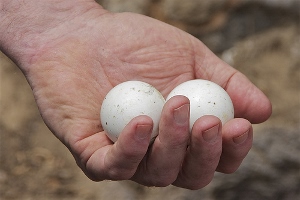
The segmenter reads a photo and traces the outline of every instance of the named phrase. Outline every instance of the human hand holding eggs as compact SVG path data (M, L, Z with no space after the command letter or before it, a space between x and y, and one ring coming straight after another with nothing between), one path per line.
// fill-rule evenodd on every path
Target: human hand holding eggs
M154 125L151 137L153 140L158 134L158 126L162 110L165 103L165 100L158 90L157 90L152 86L147 83L139 81L127 81L116 86L106 95L101 108L100 116L102 125L108 137L114 142L116 142L119 135L128 123L135 117L142 115L146 115L152 118ZM193 125L197 119L205 115L213 115L219 118L223 124L234 118L234 109L230 97L224 89L211 81L198 79L185 82L179 85L171 91L167 98L167 101L174 96L181 95L186 96L190 101L190 132L192 129Z

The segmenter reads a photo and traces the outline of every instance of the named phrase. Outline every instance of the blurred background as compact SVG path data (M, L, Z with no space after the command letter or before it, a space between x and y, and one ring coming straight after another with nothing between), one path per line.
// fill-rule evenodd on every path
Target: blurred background
M212 183L203 189L195 191L182 189L171 186L163 188L149 188L127 181L114 182L108 181L97 183L91 181L80 171L68 150L54 137L44 124L39 114L30 89L24 77L15 65L4 55L0 51L0 196L0 200L20 199L24 200L37 199L50 200L54 199L73 200L108 200L112 199L145 200L159 199L172 200L194 200L198 199L209 200L270 200L293 200L300 199L300 37L299 30L300 0L212 0L208 1L200 0L97 0L107 9L114 12L122 12L126 11L139 13L158 19L188 32L201 40L222 59L243 73L271 99L273 106L273 114L267 122L259 125L254 125L255 133L253 148L237 172L231 175L216 173Z

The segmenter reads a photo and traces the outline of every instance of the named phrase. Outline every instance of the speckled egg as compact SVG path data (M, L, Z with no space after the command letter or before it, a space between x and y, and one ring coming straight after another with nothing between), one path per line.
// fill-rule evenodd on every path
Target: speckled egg
M174 96L178 95L182 95L187 97L190 101L190 131L193 125L198 118L205 115L213 115L217 117L221 120L223 124L234 118L234 109L232 101L230 97L224 89L218 85L208 80L197 79L195 80L188 81L179 85L171 91L167 98L167 100Z
M151 85L147 83L139 81L128 81L120 84L111 89L104 99L101 107L100 116L101 124L107 135L113 142L116 142L120 133L121 133L126 125L134 118L140 115L146 115L152 118L154 124L153 131L151 137L154 138L158 133L158 126L162 110L165 103L165 99L158 90Z

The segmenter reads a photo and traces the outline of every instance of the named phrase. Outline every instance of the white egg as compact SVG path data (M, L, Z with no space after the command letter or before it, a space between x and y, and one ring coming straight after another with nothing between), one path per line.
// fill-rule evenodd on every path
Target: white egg
M128 81L120 84L111 89L104 99L101 107L100 116L101 124L107 135L113 142L116 142L120 133L121 133L126 125L134 118L141 115L146 115L152 118L154 124L153 131L151 137L154 138L158 133L158 126L162 110L165 103L165 99L164 98L159 91L149 84L144 82L138 81Z
M196 120L202 116L207 115L213 115L217 117L221 120L223 124L234 118L234 109L233 104L230 97L224 89L220 86L212 82L207 80L197 79L198 80L193 80L185 82L179 85L171 91L166 100L168 100L172 97L178 95L182 95L187 97L190 101L190 130L191 130Z

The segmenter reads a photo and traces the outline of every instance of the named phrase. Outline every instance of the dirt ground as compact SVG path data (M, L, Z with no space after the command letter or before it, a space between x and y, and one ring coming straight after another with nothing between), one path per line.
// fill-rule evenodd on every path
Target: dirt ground
M36 106L30 88L21 72L7 57L0 52L0 148L0 200L22 199L26 200L35 199L51 200L56 199L74 200L78 199L158 199L183 199L184 194L193 192L171 186L164 188L147 188L128 181L115 182L109 181L97 183L91 181L80 171L68 150L56 139L43 123ZM299 14L277 9L248 7L238 9L228 15L224 24L218 28L204 32L200 31L201 27L194 26L179 26L199 38L205 43L223 59L242 72L261 89L271 99L273 106L273 115L267 122L255 126L256 134L263 134L263 130L278 127L288 130L294 129L300 134L300 53Z

